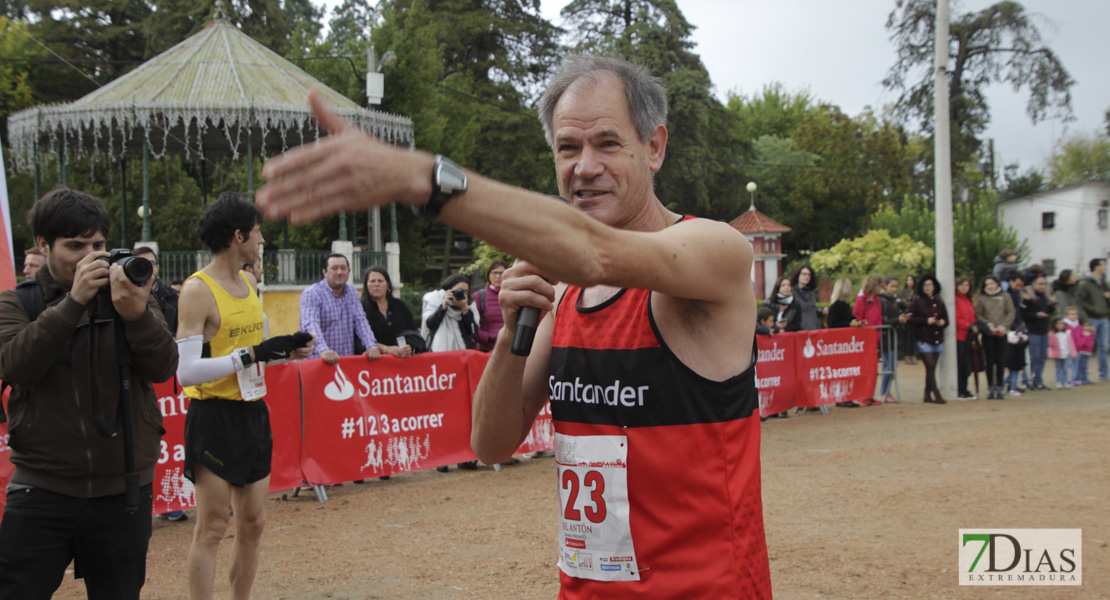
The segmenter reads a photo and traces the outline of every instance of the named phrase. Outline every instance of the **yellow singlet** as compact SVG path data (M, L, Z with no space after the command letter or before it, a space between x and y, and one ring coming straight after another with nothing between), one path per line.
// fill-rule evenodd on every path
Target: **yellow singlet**
M198 271L188 278L198 278L207 284L214 296L220 316L220 327L216 334L205 346L203 357L211 358L229 355L234 349L254 346L263 341L263 312L261 303L255 290L250 285L245 274L240 272L250 291L248 297L240 299L231 295L205 273ZM191 399L221 398L227 400L242 400L237 375L233 374L214 381L184 388L185 395Z

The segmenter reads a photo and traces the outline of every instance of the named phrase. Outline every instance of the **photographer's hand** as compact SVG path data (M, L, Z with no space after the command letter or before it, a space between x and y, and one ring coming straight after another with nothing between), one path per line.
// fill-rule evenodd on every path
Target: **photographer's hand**
M109 283L109 263L96 259L109 256L109 252L101 251L95 251L88 254L77 263L70 294L73 299L83 305L88 305L94 298L98 290Z
M121 267L117 264L112 264L108 272L110 281L112 301L120 317L127 321L135 320L142 316L147 308L147 302L150 290L156 278L152 277L141 287L135 286L128 278Z

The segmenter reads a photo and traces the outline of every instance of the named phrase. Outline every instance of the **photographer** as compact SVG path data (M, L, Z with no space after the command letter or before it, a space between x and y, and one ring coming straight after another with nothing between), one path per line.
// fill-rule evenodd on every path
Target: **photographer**
M13 387L9 402L11 459L15 466L0 532L0 598L47 598L58 588L69 562L73 559L75 578L84 578L89 598L138 598L145 579L145 559L151 533L152 487L163 424L151 383L170 379L177 367L178 351L155 298L149 293L154 278L148 278L141 287L132 283L120 262L109 264L105 244L110 219L99 199L73 189L57 188L35 202L30 213L31 228L47 263L25 287L0 293L0 379ZM137 508L125 506L125 435L113 435L128 416L133 426L133 459L139 487ZM119 412L121 377L117 347L130 345L130 415ZM92 320L88 312L97 305L99 315Z
M426 340L429 351L436 352L467 349L473 346L472 339L478 329L480 319L475 305L469 302L469 285L464 276L456 273L449 276L441 283L441 289L424 294L422 301L422 334Z

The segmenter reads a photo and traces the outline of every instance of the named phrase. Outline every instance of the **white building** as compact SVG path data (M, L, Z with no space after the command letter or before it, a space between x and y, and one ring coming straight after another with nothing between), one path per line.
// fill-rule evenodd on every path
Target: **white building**
M1090 259L1097 257L1110 258L1110 182L1089 182L1062 187L1028 196L1000 202L998 210L1000 221L1016 230L1019 239L1027 239L1031 252L1028 262L1042 264L1050 280L1063 269L1070 269L1080 275L1087 272Z

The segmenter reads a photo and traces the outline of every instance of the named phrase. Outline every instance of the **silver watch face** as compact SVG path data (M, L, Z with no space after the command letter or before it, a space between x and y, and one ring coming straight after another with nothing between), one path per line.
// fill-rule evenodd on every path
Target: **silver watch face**
M467 184L467 178L464 172L456 165L446 160L441 160L438 165L436 180L442 193L450 195L466 190Z

